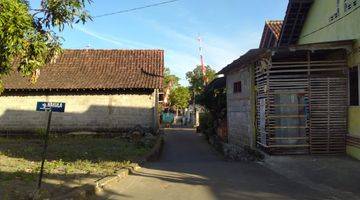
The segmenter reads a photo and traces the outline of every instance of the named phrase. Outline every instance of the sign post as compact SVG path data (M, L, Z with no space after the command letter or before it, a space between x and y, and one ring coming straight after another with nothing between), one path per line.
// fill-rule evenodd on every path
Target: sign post
M51 124L52 111L53 112L64 112L65 110L65 103L49 102L37 102L36 111L40 111L47 112L48 116L47 122L46 133L44 139L44 144L43 148L41 166L39 175L38 186L38 190L42 189L41 188L44 166L48 144L49 135Z

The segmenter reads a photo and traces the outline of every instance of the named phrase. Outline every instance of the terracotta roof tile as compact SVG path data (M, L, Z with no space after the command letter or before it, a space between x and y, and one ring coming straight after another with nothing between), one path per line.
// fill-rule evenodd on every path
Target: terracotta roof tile
M282 29L283 21L279 20L269 20L265 22L265 26L264 27L262 36L260 44L260 48L269 48L276 47L281 34Z
M268 20L270 21L266 21L266 24L271 30L275 36L277 40L280 38L282 26L283 25L283 21L281 20Z
M95 89L128 89L132 88L143 89L156 89L162 87L164 64L164 54L163 50L65 50L63 54L58 58L56 64L49 64L41 69L39 78L35 85L30 83L28 79L21 76L18 72L14 72L3 78L5 89Z

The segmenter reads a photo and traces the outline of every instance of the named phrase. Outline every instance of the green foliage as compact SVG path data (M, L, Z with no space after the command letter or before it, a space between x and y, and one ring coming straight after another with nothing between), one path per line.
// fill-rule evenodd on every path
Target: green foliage
M214 119L218 119L223 120L221 119L226 119L226 109L227 105L226 94L226 89L225 87L223 88L206 90L199 94L196 99L196 102L201 105L205 107L213 117Z
M172 90L169 97L170 103L170 105L175 107L179 109L183 109L188 107L191 96L189 89L187 87L179 86Z
M203 112L205 113L201 113L199 119L200 130L207 136L209 136L215 133L214 122L214 120L211 113L207 112Z
M169 68L165 68L164 73L164 86L165 90L167 88L173 89L172 88L179 86L179 82L180 78L175 75L171 74L171 73Z
M74 183L80 185L86 184L90 181L94 181L105 176L112 175L122 168L134 166L131 160L135 160L144 156L152 149L154 142L149 143L141 146L121 138L99 138L92 136L62 136L58 138L50 140L46 157L44 178L50 179L54 182L45 185L44 189L51 191L51 195L41 195L41 198L34 199L50 199L59 192L69 189L66 185ZM39 139L0 138L0 199L22 199L29 199L28 194L33 192L36 185L41 162L42 145L43 141Z
M86 4L91 2L91 0L69 0L65 1L55 0L41 0L41 5L39 9L31 9L27 0L0 0L0 78L15 69L25 76L31 77L31 82L35 83L37 79L37 75L36 71L46 64L54 61L61 52L61 38L52 30L58 28L59 32L63 30L65 25L71 25L74 23L85 22L91 18L85 8ZM0 93L2 87L0 85Z
M41 137L45 136L46 132L46 129L44 128L39 128L35 130L35 134L41 136Z
M201 66L197 66L193 71L190 71L186 73L186 77L190 85L190 90L194 93L195 91L195 94L200 94L203 90L206 84L205 84L204 80L204 76L202 72L202 68ZM216 71L212 69L211 68L210 66L206 66L206 72L205 76L208 81L208 83L215 79L216 75Z

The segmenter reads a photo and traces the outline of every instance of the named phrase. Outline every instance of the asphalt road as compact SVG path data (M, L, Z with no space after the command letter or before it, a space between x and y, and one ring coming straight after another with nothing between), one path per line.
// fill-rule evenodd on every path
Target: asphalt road
M310 188L293 180L288 179L274 172L258 163L250 162L229 162L224 160L221 155L211 148L204 138L193 130L189 129L171 129L166 131L165 136L165 145L162 157L158 162L149 163L143 167L141 171L126 178L117 183L105 188L102 199L118 199L175 200L196 200L227 199L252 200L261 199L282 200L297 199L301 200L320 199L337 199L325 193Z

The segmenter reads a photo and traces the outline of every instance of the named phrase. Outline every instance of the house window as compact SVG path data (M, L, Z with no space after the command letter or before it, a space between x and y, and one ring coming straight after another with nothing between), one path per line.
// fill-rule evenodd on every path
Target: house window
M353 106L359 106L359 67L354 67L350 69L349 77L350 85L350 105Z
M239 82L235 82L233 86L233 92L236 93L241 93L242 91L242 86L241 81L237 81Z
M159 93L158 96L159 94L158 98L158 102L162 103L164 100L164 93Z

